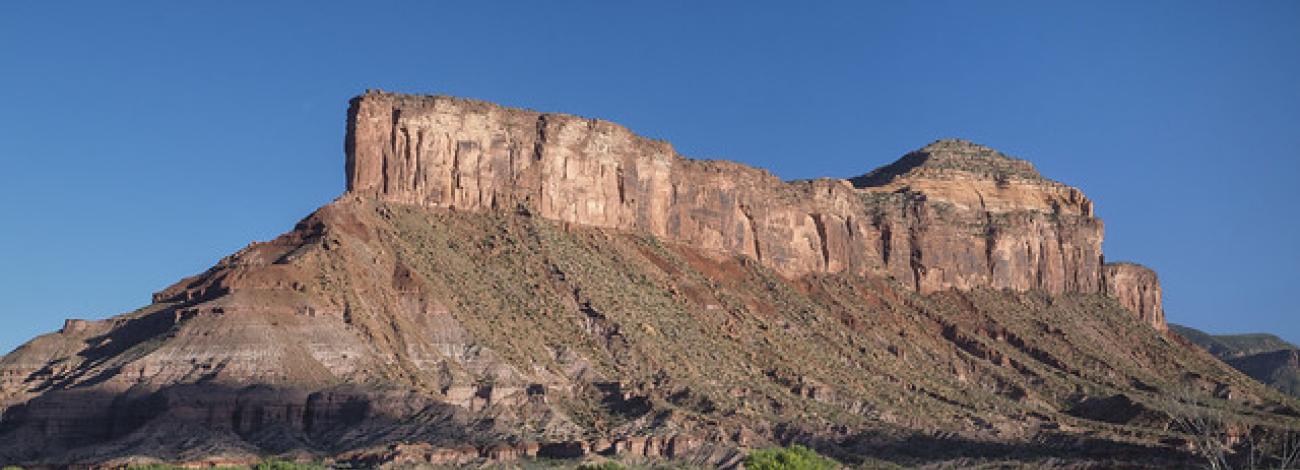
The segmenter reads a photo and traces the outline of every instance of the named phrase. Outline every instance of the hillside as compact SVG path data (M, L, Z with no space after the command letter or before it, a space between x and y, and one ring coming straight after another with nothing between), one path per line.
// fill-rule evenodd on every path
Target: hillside
M1230 365L1257 380L1294 396L1300 396L1300 348L1274 335L1259 333L1255 334L1213 335L1189 327L1171 324L1170 329L1220 358Z
M1170 330L1186 338L1215 355L1224 358L1229 358L1246 356L1284 350L1292 350L1300 348L1274 335L1264 333L1221 335L1214 335L1183 325L1169 324Z
M68 320L62 330L32 340L0 359L0 464L107 466L158 460L199 465L248 462L272 455L366 467L381 464L471 465L541 457L576 462L601 454L628 462L663 461L715 466L735 465L749 448L800 442L849 464L883 460L909 465L968 465L984 461L1039 466L1162 468L1190 466L1189 437L1168 423L1189 406L1231 416L1234 422L1271 429L1300 428L1300 405L1166 333L1157 276L1139 265L1104 263L1101 225L1082 191L1039 176L1031 165L965 141L941 141L917 151L931 156L859 179L784 182L763 171L728 162L691 160L610 122L507 108L471 100L371 92L353 100L348 121L347 192L274 240L252 244L208 270L157 292L147 307L105 320Z
M1248 375L1293 396L1300 396L1300 349L1286 349L1226 359L1229 364Z

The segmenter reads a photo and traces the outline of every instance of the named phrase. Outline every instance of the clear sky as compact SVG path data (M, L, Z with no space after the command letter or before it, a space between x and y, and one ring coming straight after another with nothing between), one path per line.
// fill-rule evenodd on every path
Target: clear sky
M1169 319L1215 332L1270 331L1299 342L1300 226L1296 180L1300 173L1300 2L1294 1L878 2L501 2L0 2L0 342L0 350L9 350L32 336L57 329L64 318L102 318L148 304L151 293L209 266L252 241L270 239L343 191L343 138L346 100L368 88L472 97L522 107L607 118L648 136L669 140L686 156L729 159L764 167L787 179L861 174L941 137L963 137L1033 161L1046 176L1083 188L1107 223L1107 259L1139 261L1160 271Z

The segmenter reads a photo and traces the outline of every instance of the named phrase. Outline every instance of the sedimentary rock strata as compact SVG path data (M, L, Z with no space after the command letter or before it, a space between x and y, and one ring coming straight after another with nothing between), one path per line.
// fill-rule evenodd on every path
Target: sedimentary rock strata
M1104 266L1105 293L1118 300L1121 304L1157 329L1163 331L1168 329L1162 305L1162 293L1157 274L1149 268L1131 263L1109 263Z
M270 454L330 458L360 466L406 463L464 465L533 457L586 459L598 454L627 461L672 459L703 466L734 466L750 447L806 441L854 459L933 441L947 460L967 458L960 443L987 442L1048 457L1142 461L1175 468L1187 462L1167 442L1169 428L1128 415L1084 412L1122 392L1124 409L1167 410L1164 391L1189 384L1208 393L1232 389L1225 409L1288 427L1286 399L1165 336L1156 274L1135 265L1102 263L1102 223L1081 191L1042 177L1029 163L965 141L940 140L855 179L784 182L764 171L729 162L691 160L610 122L512 109L469 100L371 92L353 100L347 123L347 192L274 240L252 244L206 270L160 291L140 310L101 320L70 320L57 332L34 339L0 360L0 462L39 466L129 464L142 457L199 465L250 462Z
M909 154L895 163L851 180L782 181L765 171L729 162L691 160L678 155L668 143L640 137L623 127L606 121L508 108L482 102L439 96L415 96L370 92L352 100L347 141L347 179L350 192L394 202L468 211L522 211L569 223L641 232L717 252L743 254L791 278L812 273L886 273L919 292L981 288L1087 293L1103 292L1102 222L1094 217L1092 203L1079 190L1043 178L1029 163L965 141L941 140ZM1116 285L1113 291L1140 289Z

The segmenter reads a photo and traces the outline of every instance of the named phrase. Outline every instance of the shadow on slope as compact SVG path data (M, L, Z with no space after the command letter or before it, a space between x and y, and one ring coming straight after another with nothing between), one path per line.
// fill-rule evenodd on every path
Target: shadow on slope
M461 408L405 390L341 386L320 390L289 389L258 385L240 388L211 384L174 385L155 391L129 391L120 395L79 388L51 392L6 410L0 423L0 461L28 465L97 464L118 459L146 457L171 462L204 461L255 461L265 455L322 455L339 453L383 442L421 441L444 445L487 444L497 433L490 421L468 419Z

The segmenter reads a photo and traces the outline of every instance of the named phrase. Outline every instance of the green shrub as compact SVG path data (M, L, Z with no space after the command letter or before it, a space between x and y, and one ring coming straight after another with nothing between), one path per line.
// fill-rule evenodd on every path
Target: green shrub
M326 470L325 466L314 463L297 463L283 460L272 459L265 460L250 467L243 466L225 467L214 467L210 470ZM183 468L172 465L160 463L137 465L129 467L125 470L183 470ZM18 467L5 467L1 470L23 470Z
M325 470L324 466L318 464L310 463L306 464L274 459L261 462L254 466L252 470Z
M126 467L126 470L184 470L184 468L168 464L160 463L155 463L151 464L137 465ZM211 467L210 470L248 470L248 467L244 466L223 466L219 467ZM11 468L7 467L1 470L22 470L21 468L15 467Z
M833 460L818 454L811 449L800 445L794 445L787 448L774 448L758 450L751 453L746 457L745 465L748 470L828 470L838 468L839 464Z
M611 461L603 461L605 462L593 463L586 463L582 464L577 467L578 470L623 470L626 468L617 462Z

